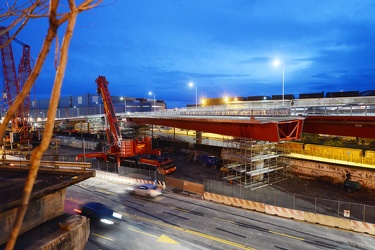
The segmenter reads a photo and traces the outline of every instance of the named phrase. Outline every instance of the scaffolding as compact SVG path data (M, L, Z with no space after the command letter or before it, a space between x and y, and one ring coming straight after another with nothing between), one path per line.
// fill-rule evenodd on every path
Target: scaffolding
M238 140L228 140L224 141L224 147L222 151L222 157L224 164L223 170L224 174L223 178L232 184L236 183L245 187L246 188L254 189L266 186L276 182L281 181L286 179L286 169L288 165L288 157L285 157L285 151L278 151L278 144L264 141L256 141L249 139L240 139Z

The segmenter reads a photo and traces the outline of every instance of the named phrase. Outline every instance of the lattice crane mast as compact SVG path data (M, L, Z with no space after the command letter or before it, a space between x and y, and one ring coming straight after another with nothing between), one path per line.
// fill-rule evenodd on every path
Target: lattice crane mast
M9 32L5 31L5 27L0 27L0 32L3 33L0 37L1 54L4 78L4 88L2 96L5 101L5 104L9 107L12 105L15 99L20 92L31 72L31 65L30 46L23 43L17 39L13 40L23 46L23 51L22 56L20 62L18 66L18 77L16 71L11 43L6 44L10 39ZM16 114L12 118L12 131L18 133L20 137L20 140L27 140L29 136L29 130L28 119L30 108L30 95L27 95L24 101L24 104L17 109Z
M118 149L122 148L121 147L122 136L121 135L120 129L114 108L112 100L110 93L108 89L108 82L104 76L99 76L96 80L97 86L98 86L97 90L98 94L100 94L102 98L104 106L104 111L109 124L110 129L106 128L108 143L109 143L111 147ZM116 151L118 150L114 150L112 151Z

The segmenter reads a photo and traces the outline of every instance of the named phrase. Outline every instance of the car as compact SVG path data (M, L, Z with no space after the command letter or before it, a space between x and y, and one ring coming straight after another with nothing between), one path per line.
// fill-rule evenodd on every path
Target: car
M348 192L354 192L359 190L362 186L360 183L361 182L352 181L348 179L346 179L343 184L343 188Z
M120 213L116 212L107 206L101 203L97 202L88 202L80 207L80 209L75 209L76 212L81 215L89 218L95 223L99 223L107 225L111 225L116 224L122 219L122 215Z
M153 198L158 196L162 194L162 189L157 186L153 184L139 184L141 185L137 185L130 189L130 193L132 194L141 195L139 196L153 197Z
M219 157L210 155L202 155L200 158L200 159L202 162L202 166L205 167L211 167L213 169L220 169L222 166L223 165L222 160L219 159Z

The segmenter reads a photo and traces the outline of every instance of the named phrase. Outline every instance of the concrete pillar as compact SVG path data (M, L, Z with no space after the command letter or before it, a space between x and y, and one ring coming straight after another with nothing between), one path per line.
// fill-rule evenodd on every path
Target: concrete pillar
M196 131L196 144L202 144L202 132L200 131Z

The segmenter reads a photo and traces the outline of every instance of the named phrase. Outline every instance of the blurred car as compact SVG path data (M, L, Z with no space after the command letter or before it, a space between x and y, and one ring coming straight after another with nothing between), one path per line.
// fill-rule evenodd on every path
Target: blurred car
M149 197L156 197L162 194L162 190L157 186L153 184L140 184L142 185L137 185L132 188L130 188L130 193L133 194Z
M75 209L75 211L83 216L85 216L89 218L95 223L99 222L107 225L111 225L116 223L120 220L121 220L122 216L121 214L116 212L107 206L101 203L97 202L90 202L81 206L80 209Z

